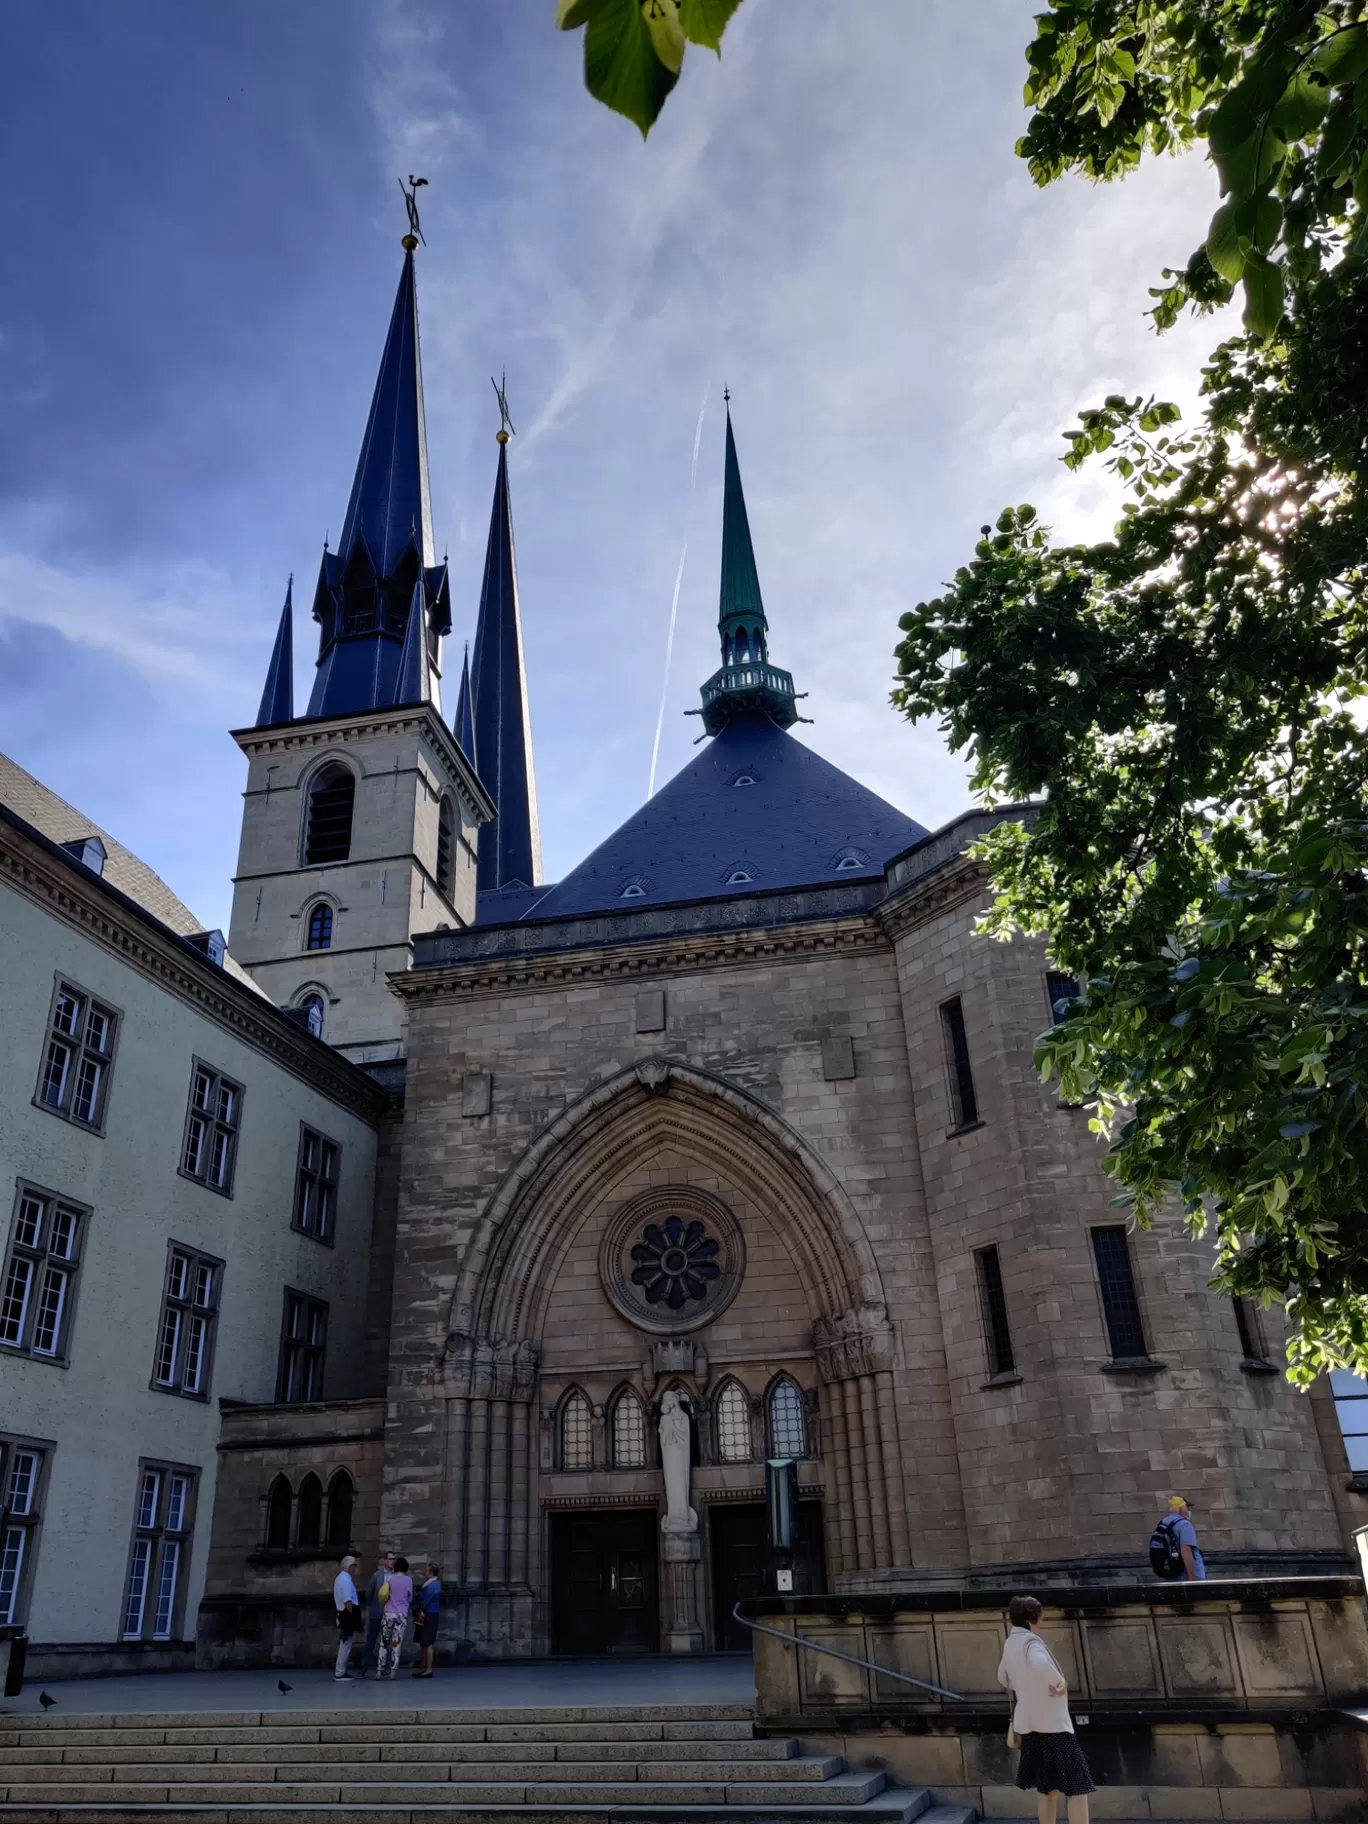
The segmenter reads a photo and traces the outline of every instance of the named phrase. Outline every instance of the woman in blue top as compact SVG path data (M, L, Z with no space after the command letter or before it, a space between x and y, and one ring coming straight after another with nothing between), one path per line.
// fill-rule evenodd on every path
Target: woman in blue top
M420 1666L412 1675L416 1678L427 1678L433 1675L441 1592L441 1575L439 1566L429 1559L427 1566L427 1578L420 1591L421 1617L416 1642L420 1648Z

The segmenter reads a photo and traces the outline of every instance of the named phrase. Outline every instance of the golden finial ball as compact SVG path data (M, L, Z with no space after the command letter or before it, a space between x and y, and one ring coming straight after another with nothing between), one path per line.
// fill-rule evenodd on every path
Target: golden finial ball
M405 234L402 238L401 244L405 250L411 252L416 250L419 244L417 237L412 234Z
M506 445L509 440L509 434L506 430L500 429L496 434L496 440L502 445Z

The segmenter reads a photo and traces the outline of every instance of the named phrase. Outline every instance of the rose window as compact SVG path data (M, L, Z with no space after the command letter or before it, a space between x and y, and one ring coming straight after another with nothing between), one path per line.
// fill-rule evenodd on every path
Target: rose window
M719 1198L693 1185L654 1186L621 1206L606 1222L599 1248L599 1270L604 1292L621 1315L640 1330L660 1336L678 1336L705 1328L728 1306L740 1286L745 1266L745 1243L735 1216Z
M722 1271L717 1260L719 1243L708 1234L704 1222L695 1219L686 1223L673 1213L661 1224L647 1223L640 1240L630 1250L635 1265L630 1277L633 1284L641 1287L650 1306L664 1304L670 1311L681 1311L687 1303L703 1300Z

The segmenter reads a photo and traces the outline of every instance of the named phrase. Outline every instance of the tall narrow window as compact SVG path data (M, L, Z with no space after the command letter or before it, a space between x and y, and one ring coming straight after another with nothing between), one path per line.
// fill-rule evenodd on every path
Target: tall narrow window
M161 1390L201 1399L209 1398L214 1337L223 1262L173 1245L169 1254L153 1373L153 1385Z
M1077 978L1063 973L1051 971L1046 974L1046 987L1052 1023L1058 1024L1064 1019L1069 1001L1079 997L1080 985Z
M322 1486L317 1476L311 1472L305 1476L300 1486L296 1514L296 1544L303 1549L317 1549L321 1543L323 1504Z
M337 1470L329 1481L328 1490L326 1543L329 1550L344 1552L351 1543L352 1524L354 1501L354 1484L346 1470Z
M310 951L323 951L331 948L333 933L333 908L327 902L318 902L312 908L308 917L306 932L306 948Z
M990 1375L995 1376L1013 1373L1016 1367L1010 1332L999 1254L996 1245L975 1251L975 1259Z
M322 1399L328 1310L327 1304L303 1293L286 1290L277 1399L282 1403L301 1403Z
M170 1464L141 1464L135 1498L134 1532L124 1596L121 1632L123 1639L169 1640L177 1637L183 1618L183 1593L193 1525L194 1490L199 1472Z
M0 1347L51 1361L67 1359L85 1219L89 1212L48 1192L20 1183L0 1288Z
M1262 1321L1258 1307L1250 1301L1237 1297L1231 1300L1244 1360L1262 1366L1268 1363L1267 1345L1264 1337Z
M588 1470L593 1468L593 1438L592 1413L588 1401L582 1393L574 1392L564 1403L561 1410L559 1429L559 1457L561 1470Z
M624 1390L613 1407L611 1439L613 1467L619 1469L639 1469L646 1467L646 1440L644 1412L640 1402L632 1392Z
M774 1387L769 1398L769 1435L770 1455L775 1458L803 1458L806 1454L806 1429L802 1394L791 1380L783 1378Z
M28 1587L31 1582L41 1517L41 1494L47 1451L24 1441L0 1439L0 1625L11 1625L22 1620Z
M439 803L438 814L436 864L436 879L440 890L449 900L452 892L454 869L454 837L453 818L450 799L443 797Z
M957 996L941 1005L940 1011L949 1083L953 1126L956 1130L976 1125L979 1115L961 999Z
M307 864L314 865L346 861L350 854L354 805L355 781L352 772L345 766L334 764L325 767L317 774L309 790L305 860Z
M325 1017L325 1008L322 996L315 993L307 996L300 1005L306 1017L306 1026L311 1035L320 1039L324 1037Z
M59 980L54 995L45 1052L35 1100L42 1106L78 1124L98 1130L103 1124L118 1016L73 984Z
M225 1195L231 1196L242 1093L242 1086L196 1059L193 1064L180 1167L182 1173Z
M1135 1360L1148 1355L1126 1230L1122 1224L1092 1229L1092 1240L1111 1355L1114 1360Z
M267 1550L285 1550L289 1546L291 1534L292 1492L290 1483L284 1475L280 1473L272 1482L268 1491L266 1509L265 1546Z
M302 1125L292 1226L321 1241L331 1242L335 1225L339 1156L338 1146L306 1126Z
M740 1386L734 1381L728 1381L723 1387L715 1408L716 1441L718 1457L724 1463L750 1462L753 1452L750 1423L749 1401Z

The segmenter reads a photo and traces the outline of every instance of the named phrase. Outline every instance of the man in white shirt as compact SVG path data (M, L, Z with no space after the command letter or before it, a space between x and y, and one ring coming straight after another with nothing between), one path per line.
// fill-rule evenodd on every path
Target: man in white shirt
M337 1682L355 1677L347 1667L353 1639L360 1620L359 1599L353 1576L358 1561L353 1555L342 1558L339 1573L334 1581L333 1592L339 1638L334 1677Z

